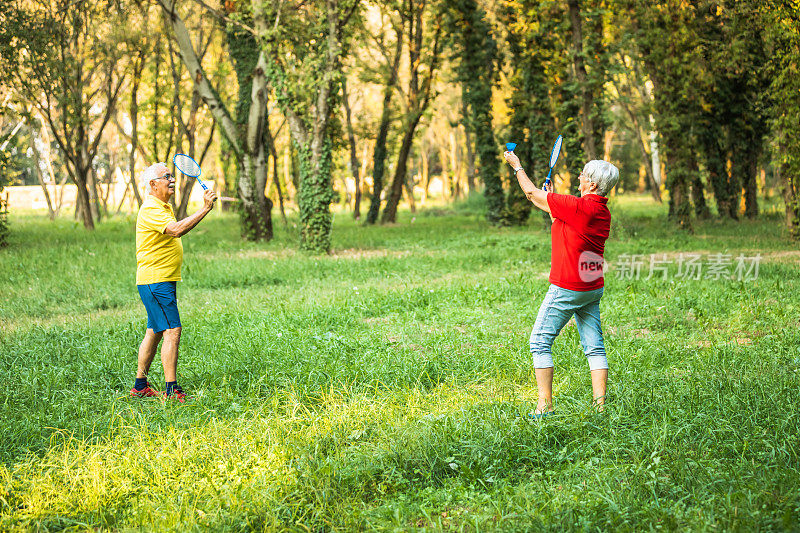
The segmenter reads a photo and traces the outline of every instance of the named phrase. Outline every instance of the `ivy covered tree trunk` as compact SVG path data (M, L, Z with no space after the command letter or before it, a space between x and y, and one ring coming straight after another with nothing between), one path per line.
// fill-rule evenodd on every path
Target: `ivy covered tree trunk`
M295 143L299 161L300 181L297 196L301 226L301 248L307 251L327 253L330 249L331 243L332 215L330 209L330 204L334 199L331 177L332 153L332 142L327 134L324 138L307 141L305 144ZM303 135L295 135L294 139L303 138Z
M520 74L518 82L520 88L512 96L510 104L513 113L510 123L512 138L522 141L516 150L517 154L525 163L526 173L537 186L542 186L549 169L550 142L554 141L554 130L549 101L548 89L543 63L535 57L528 61L521 63L523 70ZM511 175L511 187L506 200L508 223L515 225L524 225L530 215L532 204L519 186L512 170ZM550 219L546 212L542 215L547 228L550 224Z
M795 239L800 240L800 176L795 168L791 168L791 165L784 163L779 168L779 173L781 178L782 190L782 194L785 206L785 222L791 236Z
M759 213L759 209L757 196L758 188L757 184L758 162L759 152L753 151L748 151L742 165L744 192L745 190L745 217L752 219L758 217Z
M268 177L269 155L267 109L268 87L266 76L266 60L253 35L234 26L228 26L226 34L228 49L237 78L239 90L236 105L236 127L242 148L238 164L237 194L240 200L239 209L241 235L244 239L252 241L270 241L273 237L272 207L274 203L265 194Z
M774 140L773 153L776 170L780 177L783 198L785 205L785 222L790 235L795 239L800 240L800 93L797 89L797 69L800 64L800 27L796 22L800 16L800 6L774 0L768 0L765 18L769 29L768 38L773 52L769 59L769 65L776 74L772 79L768 89L769 115Z
M448 3L446 16L458 63L456 68L457 78L462 87L463 108L465 112L463 119L468 143L474 138L477 157L477 171L484 185L484 192L487 202L487 219L492 225L506 224L505 199L502 180L500 173L499 146L495 139L492 124L492 90L496 75L495 66L497 47L492 36L491 27L486 20L486 14L475 0L457 0Z
M693 157L690 144L686 139L680 127L666 127L662 126L661 131L664 140L666 168L666 186L670 193L669 208L669 217L676 222L682 229L692 230L692 223L691 219L692 207L689 188L692 180L692 162Z
M589 124L592 129L593 143L595 147L595 154L589 159L601 159L605 156L603 148L606 132L609 128L609 121L606 115L606 103L605 86L609 72L612 68L610 55L606 49L604 41L605 30L603 17L607 10L604 0L589 0L581 11L586 20L584 36L586 61L589 68L587 75L587 83L591 101L589 114L590 120Z
M173 0L158 0L170 24L183 61L194 83L195 88L215 119L236 157L238 174L236 188L240 201L240 216L242 237L249 240L270 240L273 236L271 213L272 203L265 195L268 172L268 145L264 129L269 127L267 119L267 62L264 52L259 49L253 35L236 27L228 28L227 36L229 53L239 82L239 90L235 120L231 115L207 77L183 20L179 17Z
M701 176L697 159L693 153L689 163L689 170L691 177L691 197L695 210L695 214L698 219L706 219L710 218L710 212L705 199L704 190L704 185Z
M570 194L577 194L579 183L578 176L587 160L582 141L580 113L580 102L572 87L567 87L565 83L561 91L561 104L559 108L559 130L563 137L561 158L563 158L570 177ZM548 150L545 156L549 159L550 151Z
M574 116L580 119L580 129L585 157L591 159L597 159L597 149L595 145L595 128L593 122L592 88L589 82L585 64L583 38L583 25L580 0L567 0L572 40L571 39L572 69L576 89L574 94L578 103L576 107L580 110L580 114Z
M491 105L491 87L489 85L487 98L474 102L474 109L473 113L478 164L478 173L482 180L485 188L484 192L487 202L487 220L494 225L506 224L505 199L503 185L500 173L498 154L498 145L495 140L492 128Z
M533 206L519 185L512 169L508 165L508 177L510 184L509 190L505 200L506 220L511 225L525 225L530 215ZM523 127L525 115L513 105L517 92L512 98L512 115L510 123L510 138L520 142L514 151L522 161L526 161L527 168L526 172L534 172L534 161L531 157L530 142L525 136ZM531 179L535 179L531 173Z
M731 153L730 157L731 179L731 189L735 189L736 202L733 208L735 212L730 216L737 219L740 211L742 190L744 192L745 216L749 218L755 218L758 214L757 189L756 177L759 157L763 143L762 138L764 129L760 118L751 113L745 113L735 121L731 130Z
M662 3L642 3L632 0L623 2L630 12L630 30L634 35L653 86L653 108L656 130L660 134L659 149L666 166L666 187L669 192L669 215L680 227L691 231L693 206L690 197L690 188L694 172L695 148L710 142L716 137L708 128L697 126L703 121L703 111L700 100L703 94L701 66L703 62L696 29L699 15L697 5L692 3L670 6L666 6ZM720 186L711 179L712 188ZM709 167L708 158L705 165Z
M732 199L730 195L729 182L727 170L727 155L722 145L724 143L723 132L717 120L712 118L704 125L699 136L699 144L704 155L704 161L710 184L715 196L719 217L727 217L731 211Z
M381 201L381 196L384 184L383 180L385 172L385 163L387 156L387 139L389 130L391 110L391 95L394 89L387 87L384 93L384 97L378 135L375 144L373 154L373 174L372 172L373 184L371 198L366 220L366 224L375 224L380 213Z

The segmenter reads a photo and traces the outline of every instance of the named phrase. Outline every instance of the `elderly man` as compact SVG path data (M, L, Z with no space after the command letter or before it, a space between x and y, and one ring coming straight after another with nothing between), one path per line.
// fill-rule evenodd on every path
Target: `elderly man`
M553 411L552 400L553 363L551 348L556 337L574 314L583 350L587 357L591 374L594 401L598 410L602 410L606 393L608 366L601 327L599 303L603 293L603 259L604 245L610 230L610 213L607 207L607 195L620 179L618 169L606 161L594 160L587 163L579 176L579 197L558 194L536 187L527 176L514 152L505 152L504 157L512 167L519 183L529 200L537 207L550 214L553 224L551 230L551 256L550 287L539 310L530 338L530 347L533 358L538 391L538 403L532 417L539 418L549 415Z
M141 180L146 186L148 193L138 213L136 228L137 287L148 316L147 329L138 353L138 365L135 384L129 395L136 397L162 396L161 393L152 389L147 379L148 373L158 345L162 338L161 358L166 385L166 396L182 403L188 398L177 382L177 365L181 328L176 293L176 282L180 280L183 250L180 238L191 230L211 211L217 194L207 189L203 195L204 205L196 213L178 222L168 201L175 191L175 179L164 163L155 163L142 172Z

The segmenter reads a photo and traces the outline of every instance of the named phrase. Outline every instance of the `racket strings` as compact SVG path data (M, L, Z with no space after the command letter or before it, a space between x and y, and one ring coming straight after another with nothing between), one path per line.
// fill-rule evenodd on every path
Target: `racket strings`
M189 156L184 154L176 154L173 161L177 169L184 174L191 177L196 177L200 175L201 169L197 162Z

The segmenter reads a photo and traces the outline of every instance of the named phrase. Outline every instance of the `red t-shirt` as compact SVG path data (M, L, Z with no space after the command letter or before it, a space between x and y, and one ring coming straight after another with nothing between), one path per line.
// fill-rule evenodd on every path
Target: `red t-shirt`
M598 289L604 286L603 272L602 268L603 262L604 245L610 231L610 213L607 207L608 198L594 194L578 197L553 193L547 193L547 202L554 220L551 229L551 270L549 279L550 283L562 288L575 291L586 291Z

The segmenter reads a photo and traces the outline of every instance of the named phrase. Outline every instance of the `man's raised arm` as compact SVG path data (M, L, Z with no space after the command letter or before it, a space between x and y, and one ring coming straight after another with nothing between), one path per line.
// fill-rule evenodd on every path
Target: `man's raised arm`
M175 237L180 237L184 235L194 228L211 210L216 199L216 194L210 189L205 191L203 196L204 204L197 212L179 221L169 223L164 230L164 234Z

